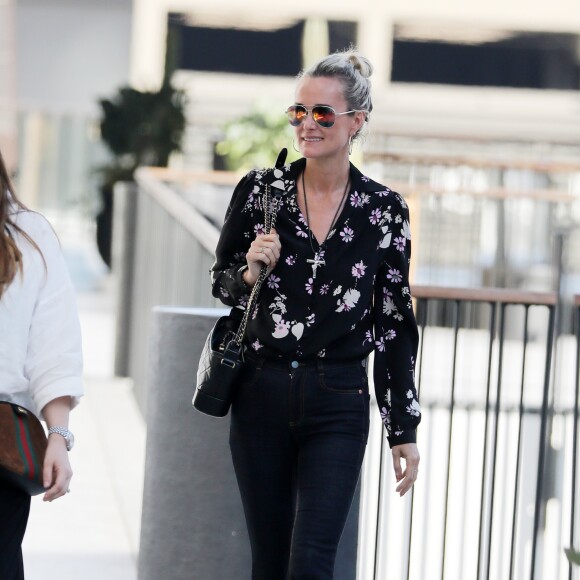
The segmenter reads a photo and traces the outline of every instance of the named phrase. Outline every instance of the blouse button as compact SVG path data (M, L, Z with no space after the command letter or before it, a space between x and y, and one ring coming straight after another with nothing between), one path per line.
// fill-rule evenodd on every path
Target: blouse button
M294 370L295 369L299 367L299 362L294 360L294 361L291 362L291 366Z

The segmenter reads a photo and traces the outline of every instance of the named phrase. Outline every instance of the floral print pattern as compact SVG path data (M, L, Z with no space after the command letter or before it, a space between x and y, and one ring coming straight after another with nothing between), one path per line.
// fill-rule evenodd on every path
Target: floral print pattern
M374 349L374 385L381 416L391 445L415 441L415 431L422 415L413 378L419 334L413 312L408 276L411 246L411 236L407 204L400 195L362 175L355 167L351 165L351 191L333 230L321 246L311 234L296 199L296 183L306 164L304 158L285 167L251 172L241 180L234 192L216 251L216 261L212 268L213 294L226 304L235 307L244 307L249 295L241 277L249 244L264 229L261 191L266 183L281 196L281 207L276 225L282 247L280 260L263 285L254 319L249 322L247 332L248 346L264 356L285 356L294 358L363 359Z

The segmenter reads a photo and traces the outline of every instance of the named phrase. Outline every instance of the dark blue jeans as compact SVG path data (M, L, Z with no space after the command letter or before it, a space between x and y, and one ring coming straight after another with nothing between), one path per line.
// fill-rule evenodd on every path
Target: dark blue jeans
M347 517L359 476L369 430L369 393L365 367L361 361L327 362L322 360L304 363L293 369L291 361L267 360L253 357L247 362L243 378L232 406L230 444L236 474L244 508L252 552L252 580L332 580L336 551Z

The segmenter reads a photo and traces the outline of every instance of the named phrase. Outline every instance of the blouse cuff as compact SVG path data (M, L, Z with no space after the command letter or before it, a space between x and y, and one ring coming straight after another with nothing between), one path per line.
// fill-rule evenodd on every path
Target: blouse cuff
M388 436L389 445L391 449L392 448L398 445L409 443L416 443L416 429L399 432L396 436L394 433Z
M242 266L237 269L235 278L237 283L241 289L243 294L251 292L251 288L246 283L243 277L244 272L248 269L247 264Z

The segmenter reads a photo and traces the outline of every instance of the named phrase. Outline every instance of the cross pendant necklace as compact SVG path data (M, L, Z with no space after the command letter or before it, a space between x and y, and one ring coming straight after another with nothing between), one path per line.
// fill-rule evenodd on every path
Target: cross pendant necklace
M336 210L330 227L323 241L319 246L320 250L319 251L315 251L312 238L313 234L310 228L310 220L305 183L305 171L303 171L301 176L307 224L308 228L308 237L311 249L314 255L314 259L306 259L307 263L312 265L312 280L316 279L317 269L322 266L326 265L324 258L325 251L324 247L327 240L334 227L339 216L340 211L344 203L349 188L350 180L350 176L347 180L345 188L340 202Z
M316 252L314 258L315 259L307 259L306 262L312 265L312 272L313 270L312 278L314 279L316 278L316 274L318 267L326 265L325 261L322 256L324 255L324 254L323 250L322 252Z

